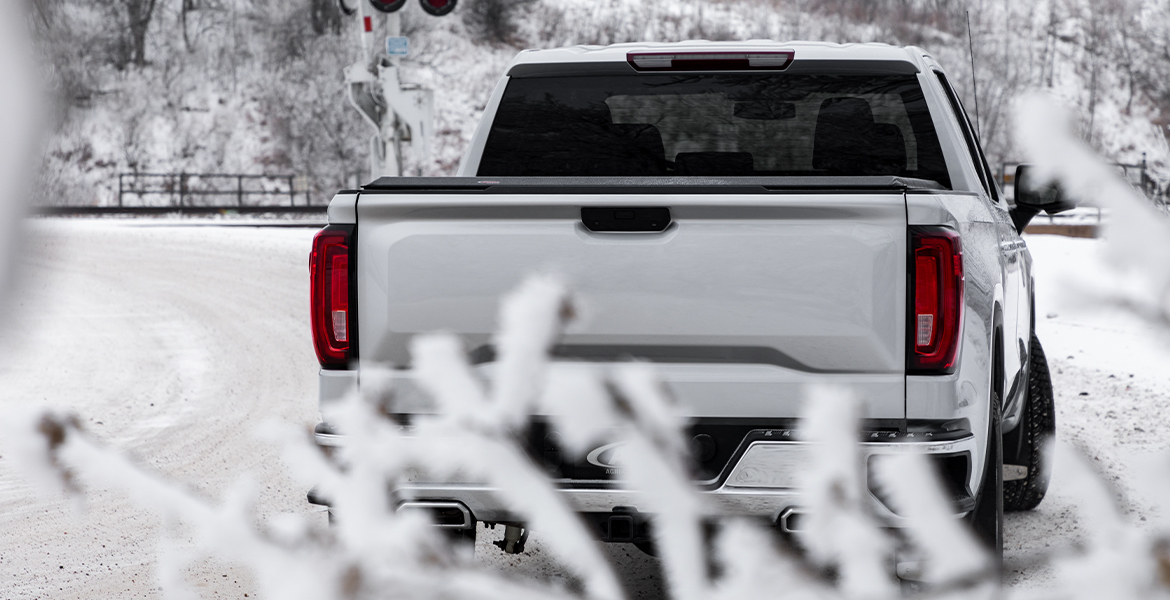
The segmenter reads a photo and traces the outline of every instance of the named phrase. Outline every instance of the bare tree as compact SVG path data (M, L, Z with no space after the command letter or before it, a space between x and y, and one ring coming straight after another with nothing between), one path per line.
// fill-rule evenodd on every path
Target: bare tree
M191 40L188 29L188 15L195 7L195 0L180 0L181 4L180 9L180 22L183 35L184 46L188 53L195 51Z
M131 61L138 66L144 66L146 62L146 36L156 5L156 0L123 0L125 4L126 14L128 18L129 32L132 52Z
M317 35L322 35L328 32L336 35L340 33L341 29L341 16L335 0L309 0L309 12L313 31Z
M463 22L477 39L495 44L515 44L515 37L518 31L517 14L524 6L531 4L536 0L474 0L463 14Z

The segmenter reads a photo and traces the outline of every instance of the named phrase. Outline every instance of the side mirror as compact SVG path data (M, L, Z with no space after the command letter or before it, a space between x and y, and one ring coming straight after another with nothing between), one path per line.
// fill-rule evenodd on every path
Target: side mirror
M1068 200L1058 182L1041 182L1035 174L1033 165L1020 164L1017 168L1014 178L1015 207L1009 212L1018 232L1022 233L1030 220L1041 211L1051 214L1056 214L1076 207L1076 203Z

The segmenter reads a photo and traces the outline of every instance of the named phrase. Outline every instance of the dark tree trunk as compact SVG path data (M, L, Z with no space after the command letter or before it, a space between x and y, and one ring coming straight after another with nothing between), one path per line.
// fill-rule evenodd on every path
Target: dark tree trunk
M138 66L144 66L146 62L145 48L146 42L146 36L157 0L126 0L126 4L132 53L131 61Z
M316 35L322 35L328 32L335 34L339 34L341 29L341 16L335 0L309 0L309 7L312 29Z
M190 38L187 25L187 19L188 13L194 9L194 0L181 0L180 17L184 43L185 48L189 53L194 51L194 47Z

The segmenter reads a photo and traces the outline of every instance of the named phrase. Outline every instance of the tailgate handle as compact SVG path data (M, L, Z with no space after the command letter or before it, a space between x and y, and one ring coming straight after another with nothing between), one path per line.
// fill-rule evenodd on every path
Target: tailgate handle
M670 208L662 207L582 207L581 212L582 222L588 230L596 232L655 232L664 231L671 222Z

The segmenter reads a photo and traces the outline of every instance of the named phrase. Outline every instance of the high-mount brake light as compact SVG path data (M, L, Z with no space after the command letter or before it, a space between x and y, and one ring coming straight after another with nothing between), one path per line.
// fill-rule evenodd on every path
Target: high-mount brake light
M352 356L351 349L352 314L350 310L350 228L330 226L322 230L315 236L310 257L311 303L311 316L314 345L321 365L326 368L346 368Z
M779 50L775 51L744 52L724 51L698 52L629 52L626 59L633 68L639 71L774 71L786 69L794 58L794 50Z
M954 372L961 331L964 287L961 241L957 232L950 228L913 226L911 230L910 269L912 295L907 356L909 374L945 374Z

